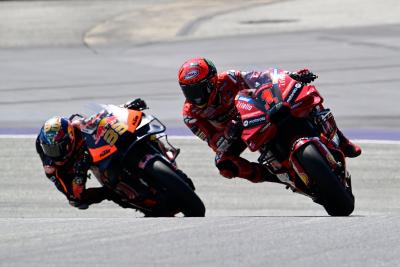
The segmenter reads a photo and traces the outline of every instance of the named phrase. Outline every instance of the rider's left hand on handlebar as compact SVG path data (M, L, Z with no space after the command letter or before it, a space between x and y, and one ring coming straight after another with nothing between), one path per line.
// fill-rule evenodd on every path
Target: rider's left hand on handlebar
M301 69L289 75L292 77L292 78L305 84L310 83L315 80L315 79L319 77L313 73L308 69Z
M147 105L145 101L140 98L137 98L124 104L124 107L129 109L138 110L142 110L147 109Z

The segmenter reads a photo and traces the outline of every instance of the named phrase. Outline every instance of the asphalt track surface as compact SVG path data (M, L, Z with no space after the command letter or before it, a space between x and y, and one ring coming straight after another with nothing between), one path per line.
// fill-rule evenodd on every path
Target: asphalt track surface
M3 43L0 52L0 118L2 134L34 134L46 118L54 114L67 115L76 112L91 113L85 105L92 102L121 103L138 96L146 99L153 113L165 122L173 135L181 135L171 141L183 150L178 163L183 170L192 177L207 208L207 218L192 218L148 219L131 210L124 210L109 202L104 202L83 211L72 208L43 175L39 160L34 151L34 138L2 136L0 156L0 266L65 266L69 265L166 266L399 266L400 210L399 201L400 177L398 173L400 146L398 142L381 140L399 140L400 125L398 100L399 96L400 26L394 23L349 27L315 28L300 32L294 31L266 34L257 33L225 37L210 37L203 39L186 39L135 46L124 44L109 47L91 48L72 42L62 45L40 40L33 45L20 47ZM316 84L335 114L339 124L353 138L362 139L363 156L349 160L349 169L352 174L356 208L352 216L345 218L329 218L323 209L305 197L291 193L281 186L272 184L253 184L237 179L228 180L220 177L213 165L213 155L201 141L183 136L188 134L179 118L182 98L176 83L176 71L181 62L195 55L211 57L220 69L249 69L276 66L291 70L307 66L316 71L320 76ZM109 8L110 16L122 11ZM254 160L255 156L246 152L246 157ZM88 185L97 185L92 179ZM364 139L379 139L372 142Z

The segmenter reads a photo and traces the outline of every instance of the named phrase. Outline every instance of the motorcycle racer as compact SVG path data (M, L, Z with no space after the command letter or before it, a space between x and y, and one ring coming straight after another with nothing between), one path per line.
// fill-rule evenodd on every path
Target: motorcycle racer
M45 174L49 180L51 180L59 191L65 195L71 206L81 209L86 209L89 205L102 202L104 200L112 200L122 207L126 206L121 202L113 195L111 188L118 186L117 170L114 175L110 174L109 183L110 188L104 187L86 188L86 184L88 176L88 171L93 163L81 131L80 120L71 120L74 115L70 119L62 117L55 116L47 120L41 128L36 140L36 150L39 155L42 162ZM144 101L139 98L125 104L124 107L130 109L136 109L146 105Z
M45 173L48 179L52 181L58 190L64 194L68 200L70 205L81 209L85 209L91 204L98 203L107 198L107 191L104 187L96 188L85 188L87 177L87 173L91 164L91 159L85 147L85 144L78 125L73 123L66 118L56 116L47 120L41 129L36 141L36 149L42 162Z
M240 177L255 183L267 181L274 182L281 182L277 177L266 170L263 166L240 157L241 153L246 149L246 145L240 138L241 125L235 120L237 113L234 104L235 95L241 90L254 88L271 81L266 71L262 72L258 71L245 72L236 70L230 70L218 74L215 66L211 60L199 57L188 60L181 66L178 72L178 80L186 100L183 107L183 114L184 122L191 131L202 140L206 141L216 154L215 163L221 175L227 178ZM361 149L346 138L338 128L339 145L345 156L350 157L356 157L361 154ZM289 74L292 78L304 84L310 83L318 77L307 69L303 69ZM330 116L330 127L337 127L332 115ZM244 81L244 77L250 78L255 84L249 85ZM320 106L320 111L330 111Z

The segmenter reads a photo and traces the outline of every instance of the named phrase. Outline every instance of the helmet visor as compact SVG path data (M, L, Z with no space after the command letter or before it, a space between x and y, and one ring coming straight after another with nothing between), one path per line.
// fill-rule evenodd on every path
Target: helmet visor
M44 154L51 158L52 158L55 160L62 159L67 156L68 152L68 148L69 140L67 139L65 139L60 142L55 144L46 144L42 143L41 146L43 150Z
M181 85L184 94L187 100L192 103L198 106L201 106L207 103L208 99L213 88L212 84L206 80L199 83L191 85Z

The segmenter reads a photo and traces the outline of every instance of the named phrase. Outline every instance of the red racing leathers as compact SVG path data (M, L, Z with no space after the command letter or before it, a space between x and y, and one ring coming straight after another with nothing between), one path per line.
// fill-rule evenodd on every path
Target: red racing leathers
M59 163L55 162L44 154L38 138L36 140L36 149L41 159L46 176L50 180L55 184L56 188L66 196L72 206L82 209L86 208L91 204L100 202L105 199L107 194L106 189L102 187L98 188L92 188L86 189L85 186L87 178L87 172L91 164L91 159L86 150L84 141L77 125L74 125L74 132L76 137L73 154L65 162Z
M270 173L257 163L250 162L239 155L246 149L246 144L239 138L233 141L229 139L229 132L232 127L232 120L236 117L237 113L234 104L234 99L239 90L249 88L241 76L248 74L232 70L218 74L216 89L211 95L205 108L200 108L186 101L183 108L184 123L189 127L191 131L201 139L207 142L216 154L215 161L216 166L219 170L221 175L227 178L239 177L244 178L252 182L260 182L268 180L278 182L277 178Z

